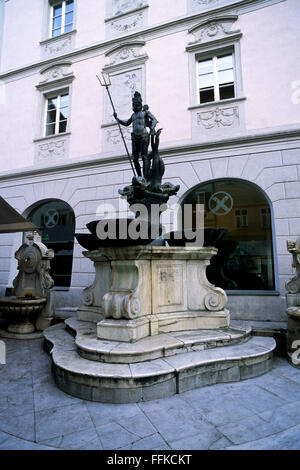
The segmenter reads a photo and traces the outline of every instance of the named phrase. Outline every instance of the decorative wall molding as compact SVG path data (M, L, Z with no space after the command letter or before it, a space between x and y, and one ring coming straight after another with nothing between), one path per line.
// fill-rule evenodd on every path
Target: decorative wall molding
M165 23L149 26L145 25L142 30L128 31L128 40L132 40L139 39L142 34L144 40L150 40L176 32L184 31L193 26L194 22L207 17L207 11L200 13L190 13L182 18L166 21ZM117 39L115 35L94 44L86 45L77 49L73 48L62 53L60 58L65 59L74 58L73 61L77 61L83 58L88 58L97 57L110 47L116 44ZM215 8L215 14L230 14L234 13L239 15L287 1L287 0L236 0L231 4ZM23 77L31 75L32 71L48 64L52 61L54 56L43 55L41 59L30 64L20 66L10 70L3 71L0 75L0 79L13 80L15 75ZM40 43L41 45L54 40L49 39ZM65 34L74 34L76 30ZM208 13L212 14L212 10Z
M68 61L63 62L59 62L49 66L45 67L40 72L42 79L37 86L37 89L41 91L45 91L50 88L68 84L72 82L75 77L73 73L70 69L72 62Z
M233 0L188 0L188 10L189 12L200 11L206 10L210 8L215 8L221 6L229 5L236 2Z
M232 35L240 33L240 30L231 30L232 26L238 19L237 15L226 15L218 17L212 17L205 20L201 22L190 28L188 32L194 36L195 40L189 44L201 43L210 42L214 40L218 40Z
M107 0L107 9L106 7L107 15L107 20L105 21L109 21L110 19L118 17L136 10L147 7L147 1L145 0Z
M59 36L52 38L47 39L40 42L42 59L43 59L63 54L69 52L74 49L75 43L75 36L76 30L72 30L71 32L65 33Z
M199 112L197 114L197 125L205 128L206 129L211 129L221 127L230 127L235 125L237 120L239 125L239 106L232 106L230 107L216 107L211 110Z
M66 133L57 135L43 138L35 140L35 164L48 164L54 162L60 161L64 161L68 158L70 133Z
M110 126L106 128L106 135L105 139L107 144L115 146L116 145L121 145L123 141L118 127L117 125L113 125L115 126ZM125 128L123 127L122 129L123 135L126 141L129 143L131 142L131 131L129 128Z
M147 61L148 57L142 49L145 45L145 41L135 41L131 42L123 43L108 50L105 54L109 61L105 66L113 66L124 63L130 61L134 61L137 59L143 59Z
M113 36L127 34L143 28L145 24L145 16L144 11L140 11L132 15L129 15L120 19L114 20L108 23L107 32L109 36Z
M204 137L214 139L217 137L227 136L229 138L234 135L245 131L244 106L245 102L245 98L240 98L221 101L190 107L192 123L192 138L198 140Z
M105 21L106 25L106 33L108 37L128 34L141 29L147 26L148 12L147 0L107 0L107 17Z

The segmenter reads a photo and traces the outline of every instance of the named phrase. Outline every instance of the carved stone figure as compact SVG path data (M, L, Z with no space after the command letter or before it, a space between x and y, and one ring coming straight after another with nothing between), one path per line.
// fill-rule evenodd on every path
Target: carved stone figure
M300 368L300 361L298 356L297 349L300 343L300 238L299 236L295 243L293 240L287 240L287 249L293 256L292 266L296 271L295 275L290 280L286 282L286 288L288 292L286 295L287 305L288 328L286 337L287 355L289 362L295 367Z
M287 250L292 254L293 258L292 267L296 269L296 273L290 280L286 282L286 288L289 294L299 294L300 292L300 236L295 242L291 240L287 240Z
M146 180L148 180L150 172L150 164L148 155L149 139L149 134L146 127L150 128L150 133L152 137L155 132L155 127L158 121L150 111L147 105L143 107L140 93L136 91L133 97L132 103L134 112L130 118L126 121L120 120L115 112L114 115L115 119L122 125L128 127L131 123L133 127L133 131L131 135L132 141L132 155L135 168L138 176L142 177L141 168L139 162L139 157L141 157L143 162L143 175Z
M18 274L13 282L13 296L0 299L0 309L6 316L9 322L8 329L9 332L18 334L31 333L36 330L43 330L49 326L54 315L54 301L53 297L54 293L51 289L55 283L49 273L50 267L50 260L54 257L54 253L52 249L48 249L41 241L41 237L36 233L28 233L25 241L15 254L18 264Z

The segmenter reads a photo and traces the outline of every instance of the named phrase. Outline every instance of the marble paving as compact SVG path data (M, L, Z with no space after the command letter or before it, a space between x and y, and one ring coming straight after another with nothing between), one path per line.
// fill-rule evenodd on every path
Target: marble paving
M43 349L43 340L39 339L24 341L5 339L7 355L6 366L0 366L0 449L15 450L31 449L43 450L60 449L73 450L77 449L98 450L162 450L251 449L255 450L300 449L300 371L292 367L285 359L275 357L273 370L260 377L234 383L218 384L193 390L171 397L143 403L118 405L90 402L69 396L57 388L51 375L51 359Z

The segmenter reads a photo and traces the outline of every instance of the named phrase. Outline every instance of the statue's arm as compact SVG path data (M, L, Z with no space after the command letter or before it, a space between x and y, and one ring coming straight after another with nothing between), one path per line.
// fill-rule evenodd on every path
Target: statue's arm
M157 125L158 121L152 113L148 110L147 109L146 114L150 120L151 124L150 130L151 128L151 134L153 135L155 131L155 126Z
M117 113L114 113L114 117L118 123L119 123L124 126L128 127L133 121L132 116L126 121L124 121L120 119L117 117Z

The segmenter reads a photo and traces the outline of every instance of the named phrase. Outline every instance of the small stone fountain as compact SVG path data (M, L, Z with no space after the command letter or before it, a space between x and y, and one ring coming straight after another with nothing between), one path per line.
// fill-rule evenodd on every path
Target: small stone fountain
M21 335L26 335L37 331L42 331L50 325L54 315L54 291L51 290L54 282L49 273L50 267L50 261L54 256L53 250L48 248L41 242L41 238L37 232L27 234L25 242L15 253L15 257L18 261L18 274L13 282L13 292L11 297L5 297L0 299L0 310L5 316L8 322L7 330L8 334ZM2 336L8 335L5 331L1 331Z
M286 293L287 309L286 311L288 319L287 344L287 356L290 363L295 367L300 368L300 356L299 352L300 344L300 236L295 242L291 240L287 240L287 249L293 258L292 266L296 271L295 275L290 279L286 283L287 295Z

